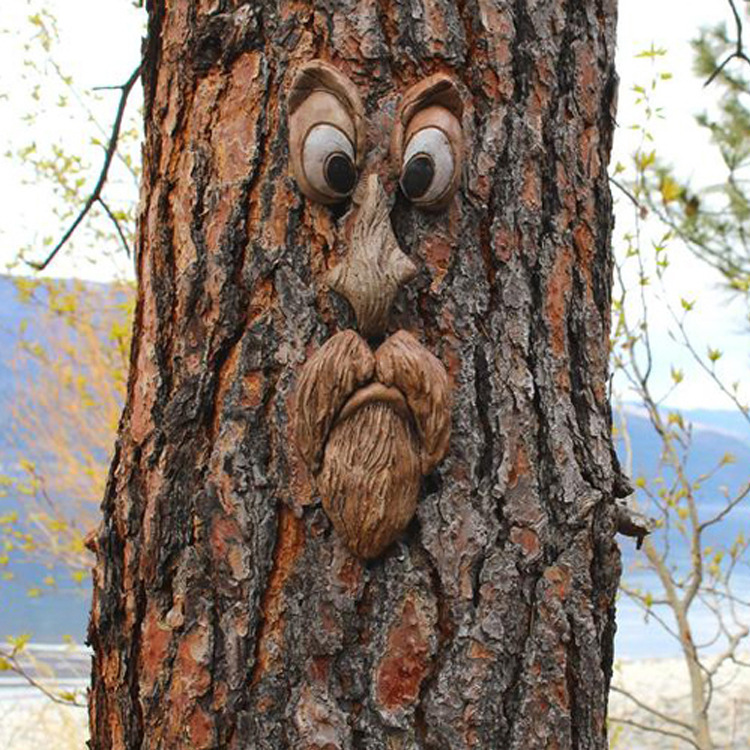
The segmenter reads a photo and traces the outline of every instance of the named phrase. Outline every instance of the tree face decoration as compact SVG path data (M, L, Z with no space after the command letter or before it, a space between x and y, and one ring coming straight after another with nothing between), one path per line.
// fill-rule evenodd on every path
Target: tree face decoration
M295 435L298 449L317 485L327 515L348 548L363 559L377 557L402 533L415 513L422 480L444 458L450 439L451 411L449 381L444 366L408 332L400 329L373 350L368 341L379 340L385 334L392 304L400 287L413 278L418 270L399 245L391 225L389 203L377 170L381 165L369 163L366 174L360 174L365 160L364 111L355 85L331 65L315 59L297 72L289 96L290 165L302 192L312 201L334 205L352 196L354 207L346 234L347 256L328 274L329 287L347 299L355 312L359 333L349 329L335 334L303 365L296 392ZM398 170L400 189L416 208L436 212L446 207L460 185L462 162L461 98L452 79L439 73L418 83L405 93L398 112L390 145L391 166Z

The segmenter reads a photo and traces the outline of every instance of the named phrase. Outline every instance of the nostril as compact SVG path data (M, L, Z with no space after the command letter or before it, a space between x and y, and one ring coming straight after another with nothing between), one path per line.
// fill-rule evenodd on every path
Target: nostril
M369 336L366 340L371 349L374 351L385 341L386 335L381 333L381 334Z

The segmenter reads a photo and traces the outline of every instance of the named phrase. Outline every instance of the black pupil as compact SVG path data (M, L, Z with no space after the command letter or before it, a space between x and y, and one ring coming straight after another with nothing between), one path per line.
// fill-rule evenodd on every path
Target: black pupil
M336 152L329 157L325 166L325 177L330 187L338 193L343 194L348 194L353 189L355 181L355 173L354 166L350 158L344 153Z
M432 159L428 156L424 154L419 154L411 158L404 171L401 181L402 187L406 195L410 199L418 199L426 193L432 182L434 175L434 165Z

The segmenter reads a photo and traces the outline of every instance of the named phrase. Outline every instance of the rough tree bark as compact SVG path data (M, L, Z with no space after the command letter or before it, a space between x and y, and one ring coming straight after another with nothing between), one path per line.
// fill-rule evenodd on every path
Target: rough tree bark
M137 263L139 286L128 396L103 508L89 637L95 653L90 709L93 748L327 748L404 748L603 749L614 632L614 599L620 571L614 501L622 485L611 443L607 391L611 261L611 202L606 173L614 119L616 0L336 0L272 2L150 0L144 69L146 135ZM426 74L444 71L457 78L465 93L466 166L462 187L446 213L420 213L392 185L394 231L420 271L398 296L390 330L407 329L446 365L454 391L453 428L449 456L425 481L416 517L404 537L380 558L364 564L348 553L331 529L291 442L290 407L299 368L330 334L354 325L348 305L321 282L340 259L335 230L343 212L305 201L289 175L285 92L296 65L312 58L326 58L358 84L374 142L390 130L399 95Z

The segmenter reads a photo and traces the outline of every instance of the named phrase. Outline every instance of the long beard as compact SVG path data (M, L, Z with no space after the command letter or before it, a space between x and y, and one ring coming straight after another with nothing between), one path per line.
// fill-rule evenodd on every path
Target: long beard
M390 407L382 403L374 402L365 405L332 429L326 446L318 485L324 508L338 533L349 548L360 557L371 558L380 554L406 528L416 509L421 479L419 448L412 426Z

